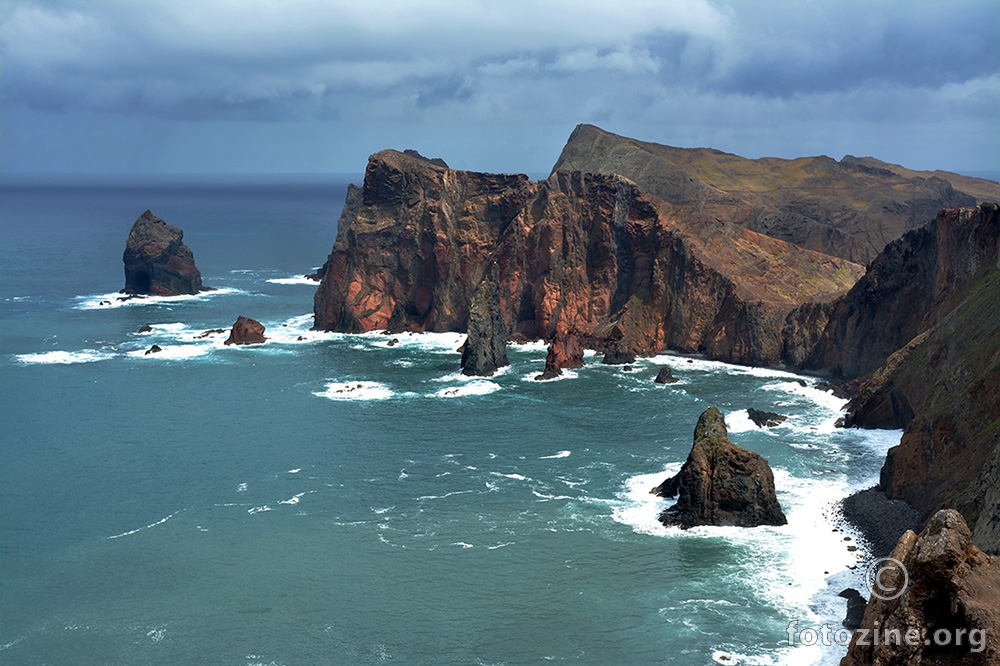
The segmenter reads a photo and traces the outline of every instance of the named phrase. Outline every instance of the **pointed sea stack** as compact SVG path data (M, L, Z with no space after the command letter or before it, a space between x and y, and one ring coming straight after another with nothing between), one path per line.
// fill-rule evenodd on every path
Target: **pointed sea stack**
M701 415L695 430L693 447L679 474L667 480L651 492L664 497L678 496L678 502L662 513L659 520L665 525L686 528L702 525L714 525L752 527L763 525L785 525L787 521L776 498L773 474L766 460L757 454L729 442L723 414L713 405Z
M506 347L508 335L500 306L498 267L494 262L471 298L469 309L469 319L466 342L463 346L463 352L461 364L462 374L472 376L489 376L495 373L498 368L508 365Z
M201 274L195 265L192 251L183 242L183 231L168 224L147 210L133 223L123 256L125 279L123 293L165 296L185 294L195 294L205 289L202 284Z

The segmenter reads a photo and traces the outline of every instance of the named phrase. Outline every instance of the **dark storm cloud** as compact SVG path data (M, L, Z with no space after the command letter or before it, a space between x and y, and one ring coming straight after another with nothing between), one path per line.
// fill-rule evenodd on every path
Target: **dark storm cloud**
M529 136L540 127L555 127L545 140L554 154L575 122L599 122L616 131L680 143L707 144L747 154L811 149L786 135L792 126L826 152L841 150L841 137L887 135L874 127L882 123L910 147L931 124L946 122L956 136L972 136L996 120L1000 106L1000 4L992 0L849 2L643 0L627 3L585 0L571 2L400 0L366 3L307 0L242 4L219 0L107 0L50 2L9 0L0 9L0 103L19 124L0 128L0 137L58 122L69 129L78 116L157 119L182 130L186 123L265 123L288 127L275 131L308 146L317 121L342 128L325 130L347 140L392 134L394 126L471 151L457 137ZM984 155L998 143L995 134L977 149ZM178 134L203 135L189 127Z

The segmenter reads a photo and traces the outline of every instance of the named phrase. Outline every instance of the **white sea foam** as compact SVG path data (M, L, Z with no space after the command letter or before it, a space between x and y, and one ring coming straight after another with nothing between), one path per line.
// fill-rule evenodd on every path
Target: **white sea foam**
M627 479L624 488L618 495L619 501L614 503L611 517L617 522L630 526L637 533L665 536L677 530L673 528L668 528L658 521L659 514L675 502L653 495L650 491L666 479L675 475L679 472L682 463L671 463L659 472L640 474Z
M75 297L77 303L73 308L83 310L113 308L125 306L164 305L171 305L218 296L242 293L239 289L224 287L189 295L161 296L141 296L130 298L119 292Z
M356 334L345 334L354 339L358 339L380 347L385 347L387 343L393 339L398 341L393 347L413 347L432 353L454 354L460 346L464 343L466 335L463 333L439 332L404 332L385 334L380 331L371 331L366 333Z
M295 495L287 500L279 501L279 504L292 505L298 504L302 496L308 493L303 492Z
M524 481L530 480L528 478L520 474L514 473L509 473L491 472L492 475L505 477L510 479Z
M535 379L543 372L543 367L533 372L521 376L521 381L528 381L542 383L556 381L577 379L580 375L575 370L567 369L563 369L559 375L550 379L540 380Z
M545 456L541 456L540 459L555 459L568 457L571 455L571 451L567 450L562 450L553 455Z
M264 506L255 507L248 510L249 515L253 515L259 513L271 511L274 510L270 506L266 505L262 505Z
M134 534L141 531L163 524L182 511L177 511L151 524L141 527L116 535L107 537L109 539L116 539Z
M501 386L493 382L479 379L476 379L461 386L445 388L427 395L427 397L444 398L450 398L490 394L501 389Z
M294 468L296 469L291 469L287 471L287 473L292 474L296 474L300 472L301 472L301 468Z
M386 385L379 382L369 381L354 381L350 382L329 382L325 391L313 393L319 397L323 397L333 400L353 400L362 401L383 400L393 397L394 391Z
M464 542L458 541L460 542L454 542L448 545L459 546L463 548L474 548L473 544L471 544Z
M212 347L205 345L200 345L188 344L186 345L169 345L161 347L159 352L148 353L146 349L135 350L127 353L129 357L140 359L171 360L184 360L207 355L212 351Z
M16 355L16 359L20 362L26 364L72 364L96 362L112 358L114 354L101 350L88 349L73 352L65 351L54 351Z
M546 353L549 344L542 340L531 340L533 341L519 342L511 342L510 346L520 351Z
M296 276L281 278L274 278L266 280L268 283L286 285L306 285L314 287L320 282L305 275Z

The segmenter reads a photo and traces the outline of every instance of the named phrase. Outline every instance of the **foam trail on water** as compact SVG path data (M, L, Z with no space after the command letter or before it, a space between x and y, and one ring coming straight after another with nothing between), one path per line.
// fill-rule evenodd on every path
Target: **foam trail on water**
M298 275L300 276L295 276L283 278L274 278L266 280L268 283L286 285L305 285L314 287L320 282L305 275Z
M60 364L64 365L102 361L112 358L113 354L105 351L92 349L73 352L65 351L53 351L15 355L16 360L24 364Z
M500 385L493 382L478 379L469 382L461 386L442 389L427 395L427 397L446 398L450 398L490 394L501 389Z
M541 456L540 459L554 459L563 458L567 457L571 455L571 451L567 450L562 450L553 455L545 456Z
M224 287L192 294L188 294L169 296L138 296L130 298L119 292L75 297L77 303L73 308L83 310L114 308L126 306L163 305L170 305L183 303L189 301L195 301L217 296L243 293L239 289Z
M109 539L116 539L134 534L141 531L160 525L164 523L179 513L184 510L179 510L155 522L145 526L126 532L112 536L106 537Z
M378 382L370 381L355 381L351 382L329 382L325 391L319 392L314 392L314 395L332 400L355 400L360 401L383 400L393 397L394 391L386 385Z

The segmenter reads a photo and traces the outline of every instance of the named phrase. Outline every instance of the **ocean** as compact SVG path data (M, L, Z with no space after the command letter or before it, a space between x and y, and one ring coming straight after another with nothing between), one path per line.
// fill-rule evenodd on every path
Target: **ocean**
M167 182L9 182L0 189L0 632L1 664L713 664L836 664L846 648L789 642L788 626L839 628L846 604L835 594L849 585L860 589L865 550L850 551L858 536L838 530L835 500L875 483L886 450L900 433L834 429L843 404L808 377L667 354L638 360L629 373L588 356L586 366L549 383L532 381L544 366L544 344L512 345L510 366L492 378L468 379L459 374L461 334L348 335L310 331L314 283L301 276L322 264L332 245L347 183L345 179L174 179ZM789 524L783 527L667 529L655 520L667 503L647 493L686 460L698 414L714 403L725 413L732 440L769 458ZM189 297L115 301L124 282L121 256L131 224L146 208L181 229L211 292ZM226 348L223 335L201 332L230 327L240 314L262 321L270 340L260 347ZM749 406L790 416L780 427L759 429L746 417ZM662 387L651 380L664 363L681 382Z

